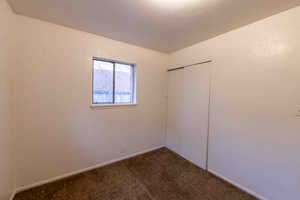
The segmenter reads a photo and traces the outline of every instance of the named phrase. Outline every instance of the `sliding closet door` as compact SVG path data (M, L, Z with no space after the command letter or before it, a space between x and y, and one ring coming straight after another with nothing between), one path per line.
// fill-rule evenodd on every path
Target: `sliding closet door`
M167 146L171 149L184 157L200 167L206 169L207 155L208 127L209 100L210 92L210 64L203 64L201 65L197 65L179 70L169 72L168 95L168 112L167 135Z

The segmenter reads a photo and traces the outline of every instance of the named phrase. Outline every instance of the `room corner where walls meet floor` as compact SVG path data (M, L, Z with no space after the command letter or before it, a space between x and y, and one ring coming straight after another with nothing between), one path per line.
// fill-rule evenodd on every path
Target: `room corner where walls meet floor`
M226 200L255 200L255 198L232 185L201 169L165 147L162 147L142 154L136 155L130 158L97 168L57 181L21 192L17 194L14 200L58 200L62 199L67 200L117 200L121 199L160 200L170 199L177 200L196 200L203 199Z

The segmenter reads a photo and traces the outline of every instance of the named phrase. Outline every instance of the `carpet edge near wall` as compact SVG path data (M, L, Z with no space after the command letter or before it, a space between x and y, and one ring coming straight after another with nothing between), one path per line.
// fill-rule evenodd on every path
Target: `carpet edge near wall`
M47 184L54 182L73 176L102 167L118 162L124 160L140 155L159 149L165 147L165 145L160 145L155 147L141 151L137 152L125 156L119 157L121 158L114 159L104 162L98 164L93 166L78 170L68 173L58 176L44 180L31 184L19 187L16 188L12 193L10 200L13 200L16 194L34 188Z

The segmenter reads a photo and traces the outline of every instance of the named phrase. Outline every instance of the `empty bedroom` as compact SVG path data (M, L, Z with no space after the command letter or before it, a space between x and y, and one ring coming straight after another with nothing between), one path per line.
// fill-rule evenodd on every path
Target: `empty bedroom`
M0 200L300 200L300 0L89 0L0 0Z

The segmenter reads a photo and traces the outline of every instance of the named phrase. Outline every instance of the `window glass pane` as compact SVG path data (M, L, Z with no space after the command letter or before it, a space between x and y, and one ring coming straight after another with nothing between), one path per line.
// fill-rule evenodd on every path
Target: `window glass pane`
M93 103L97 104L98 103L113 103L113 63L101 61L94 60L94 67L93 88Z
M115 69L115 103L121 104L132 103L133 103L133 68L131 65L121 64L117 64L116 62Z

